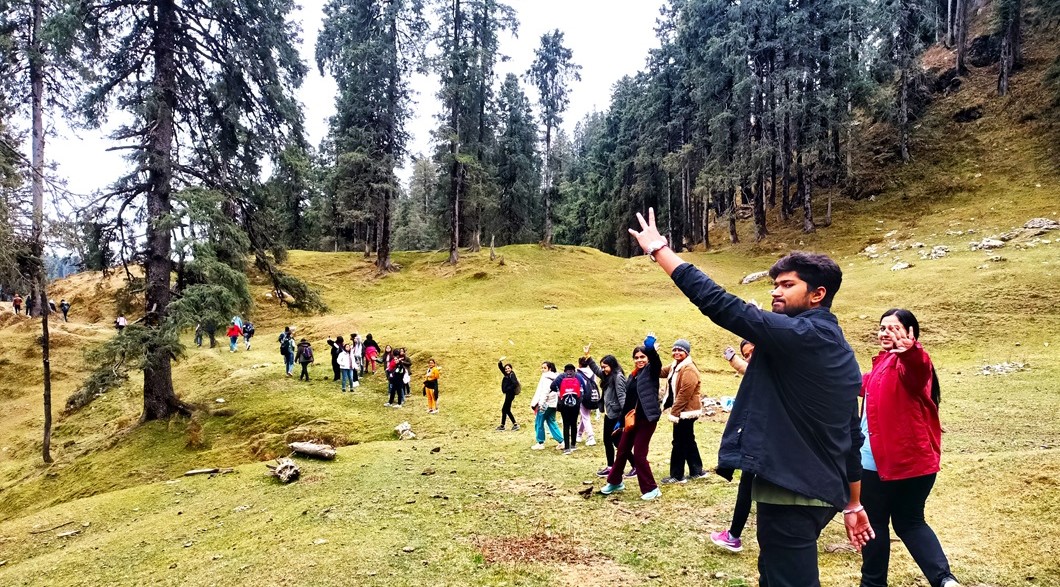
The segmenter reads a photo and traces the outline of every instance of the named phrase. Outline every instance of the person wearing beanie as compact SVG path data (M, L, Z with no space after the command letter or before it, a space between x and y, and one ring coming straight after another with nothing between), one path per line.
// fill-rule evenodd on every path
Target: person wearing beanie
M669 476L661 480L661 484L685 483L684 469L687 462L690 477L694 479L705 476L702 461L694 435L694 424L703 413L700 392L701 383L698 369L690 357L691 345L687 339L678 339L672 346L673 363L662 368L660 375L668 381L668 391L664 409L669 408L670 412L668 417L673 426L673 436Z

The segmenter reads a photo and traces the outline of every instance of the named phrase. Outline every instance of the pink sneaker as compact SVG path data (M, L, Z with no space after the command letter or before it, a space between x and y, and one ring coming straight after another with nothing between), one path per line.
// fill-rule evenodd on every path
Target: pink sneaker
M725 531L711 533L711 541L716 545L732 552L738 552L742 551L742 542L740 538L732 537L728 530L723 530Z

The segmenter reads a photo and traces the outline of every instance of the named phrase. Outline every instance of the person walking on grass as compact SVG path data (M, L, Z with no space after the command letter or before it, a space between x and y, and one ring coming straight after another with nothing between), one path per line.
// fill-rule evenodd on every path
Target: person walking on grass
M641 249L670 276L682 293L716 324L756 344L755 354L740 385L739 398L726 424L719 451L718 473L729 479L736 468L756 475L751 492L757 504L757 538L760 549L758 564L761 584L771 587L806 587L819 585L817 540L830 519L842 510L848 539L857 551L875 536L860 500L862 472L860 454L862 439L856 402L861 389L861 373L853 353L830 309L843 278L840 267L827 256L796 251L778 260L768 271L773 281L772 312L765 312L727 292L700 270L681 260L658 231L653 208L647 220L637 213L640 230L629 229Z
M238 343L238 341L242 333L242 329L236 322L232 322L227 330L226 334L230 340L230 353L235 353Z
M751 510L752 500L752 487L755 474L742 470L737 491L732 520L729 529L711 533L711 541L716 545L732 552L742 552L742 544L741 535ZM739 355L731 346L725 349L723 356L730 364L735 371L741 375L745 374L748 363L751 359L755 346L744 338L739 345L740 351Z
M245 346L245 350L249 351L251 348L251 339L255 333L255 328L252 322L247 321L242 328L242 333L244 340Z
M374 375L377 361L377 358L380 353L380 348L378 344L373 338L372 334L368 333L365 338L363 345L363 367L362 372L366 374L370 373Z
M563 435L556 421L556 415L558 404L558 392L552 391L551 385L557 376L557 370L555 364L549 361L545 361L541 365L542 374L530 404L531 409L535 412L535 444L531 446L531 450L540 450L545 448L545 430L546 424L554 442L555 440L562 449L564 444Z
M600 392L593 371L588 367L587 358L591 344L585 347L584 352L585 356L579 358L578 374L583 380L585 393L581 396L582 401L579 407L579 418L577 439L580 443L584 438L586 446L594 446L596 441L592 423L592 412L598 408Z
M398 408L403 408L406 398L406 388L408 384L406 380L411 368L411 360L406 357L404 349L398 349L397 351L389 350L391 358L388 363L389 367L387 371L389 394L389 399L388 403L391 407Z
M124 314L120 314L115 320L115 327L119 334L127 327L128 321Z
M326 342L330 346L331 362L333 373L333 381L339 381L341 374L341 368L338 361L338 355L343 351L345 344L343 337L340 335L334 339L328 338Z
M925 520L925 504L940 470L941 450L941 426L939 416L940 390L938 378L930 358L919 341L920 325L914 314L906 309L889 309L882 315L878 332L881 351L873 360L871 371L864 376L861 429L867 440L860 449L863 469L861 499L876 536L864 546L860 587L887 587L890 546L890 524L932 587L958 587L959 583L952 573L947 558L935 533Z
M353 371L352 376L354 387L359 387L359 383L360 375L363 371L364 367L364 345L357 333L351 333L350 338L350 342L352 346Z
M59 307L63 315L64 322L68 322L68 314L71 307L71 304L63 298L60 301Z
M440 371L434 358L428 360L428 368L425 374L423 383L424 393L427 399L427 413L434 414L438 413L437 403L438 399Z
M286 376L291 378L295 361L296 347L292 330L290 326L286 326L284 331L279 335L278 339L281 355L283 356Z
M564 448L564 454L570 454L576 449L577 441L577 428L580 416L581 399L585 391L585 380L577 371L573 364L567 364L564 369L564 373L556 377L549 388L558 394L558 409L562 417L562 424Z
M297 361L301 366L301 372L299 376L299 380L304 380L308 382L310 379L308 370L308 366L315 362L313 350L310 343L303 337L297 345Z
M641 492L641 499L648 501L658 498L661 494L647 458L650 442L662 413L659 396L659 382L662 367L661 360L655 347L656 339L653 333L649 333L641 346L635 347L632 354L634 368L626 382L626 398L622 409L623 417L623 427L614 463L607 477L607 483L601 490L602 494L607 495L624 490L623 473L627 461L632 462Z
M354 390L353 379L353 367L352 346L349 344L345 344L337 356L337 360L340 370L341 381L340 386L341 392L345 392L348 384L351 392Z
M627 382L625 374L614 355L605 355L601 360L599 366L590 356L586 358L589 367L600 380L599 386L603 391L599 408L603 413L602 435L604 446L607 466L597 472L597 477L607 477L610 473L615 460L615 450L621 438L622 409L626 399L626 390Z
M661 480L661 484L685 483L684 469L687 463L689 477L696 480L705 476L702 461L695 438L694 427L696 420L703 415L700 390L701 382L698 368L690 357L691 345L687 339L678 339L672 346L673 363L662 368L661 376L667 380L669 389L666 403L670 410L668 418L673 425L673 436L670 463L670 476Z
M505 398L501 411L501 424L495 429L501 431L505 430L505 424L507 419L511 419L513 432L520 429L512 412L511 407L516 395L520 394L521 388L520 384L511 364L506 364L503 362L506 357L502 356L498 362L498 367L503 376L501 387L501 391Z
M23 298L19 294L15 293L12 299L12 304L15 315L19 315L21 312L23 304Z

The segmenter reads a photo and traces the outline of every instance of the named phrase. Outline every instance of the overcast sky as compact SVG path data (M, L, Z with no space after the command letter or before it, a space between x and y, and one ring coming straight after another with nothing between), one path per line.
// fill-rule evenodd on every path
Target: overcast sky
M623 76L634 74L643 67L649 49L658 45L653 30L663 0L508 0L517 12L520 23L517 38L506 34L501 40L501 51L511 60L498 66L498 84L506 73L513 72L520 76L528 69L542 34L557 28L565 33L565 45L573 51L573 60L582 67L581 80L571 86L570 107L564 118L564 128L571 132L576 122L594 110L605 110L609 104L612 85ZM47 146L46 159L59 165L58 174L69 182L69 190L83 194L105 188L125 171L126 165L119 153L106 151L113 143L104 137L106 133L70 130L58 122ZM302 9L296 17L301 21L303 45L301 52L311 71L299 93L304 109L310 143L316 147L326 133L328 117L334 113L334 80L319 75L314 62L314 46L321 23L324 0L303 0ZM412 81L415 94L414 118L407 125L412 137L407 149L413 154L431 152L430 133L437 125L438 103L434 97L438 87L438 78L424 75ZM527 87L527 93L536 101L536 93Z

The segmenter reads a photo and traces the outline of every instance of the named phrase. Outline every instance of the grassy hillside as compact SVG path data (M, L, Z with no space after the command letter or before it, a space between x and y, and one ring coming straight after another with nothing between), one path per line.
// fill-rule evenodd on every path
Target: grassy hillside
M40 366L36 323L0 313L5 350L0 362L0 585L233 585L343 584L696 585L756 585L753 520L744 555L722 554L709 545L709 531L728 524L736 487L716 478L663 489L663 500L644 505L632 488L620 497L583 499L578 494L604 461L602 446L585 447L566 457L553 450L533 451L529 398L542 359L566 363L591 341L595 354L613 353L629 368L629 351L652 329L666 345L678 336L690 339L708 396L733 395L738 384L719 351L736 340L697 313L662 273L644 258L624 260L583 248L517 246L500 249L503 264L483 253L467 254L454 269L440 253L397 254L402 272L379 278L361 255L293 252L286 268L317 286L332 311L322 316L294 315L270 303L265 280L253 275L258 334L251 352L191 347L174 372L181 397L200 406L194 419L136 426L141 401L138 378L57 423L53 443L56 464L40 464ZM742 286L739 280L794 247L831 253L846 275L834 308L864 367L874 353L877 318L887 307L905 306L917 313L943 385L944 460L928 513L957 573L969 585L1060 585L1060 440L1057 348L1059 233L1021 234L997 251L971 251L970 242L1011 231L1033 217L1060 218L1055 121L1025 117L1043 104L1040 87L1003 99L985 98L993 74L977 71L960 92L934 104L920 124L914 163L878 174L886 189L872 201L835 200L832 226L810 235L778 226L767 241L684 255L741 297L768 300L766 282ZM373 376L354 394L341 394L330 378L325 337L372 332L381 343L409 347L417 375L432 356L442 368L440 415L428 415L418 393L404 410L385 409L382 378ZM81 352L110 336L115 279L81 274L56 285L52 296L73 301L72 323L53 325L56 404L73 392L88 370ZM286 487L265 476L263 461L285 454L287 441L319 439L343 446L335 463L303 462L304 478ZM313 342L320 360L309 384L283 377L275 336L288 323ZM527 390L517 401L523 431L495 432L501 398L496 361L503 354L513 363ZM857 581L858 556L822 551L823 585L849 585ZM896 545L891 568L893 585L923 584L911 559ZM696 426L705 462L713 462L724 416ZM666 475L670 429L660 425L650 454L657 478ZM986 115L971 126L951 122L952 113L980 102ZM184 470L234 465L235 475L182 478ZM981 375L982 367L1004 362L1026 363L1026 369L1009 375ZM391 429L407 419L420 438L398 442ZM821 546L844 541L841 525L830 525ZM936 245L950 248L942 259L922 259ZM1031 64L1049 59L1045 51L1027 56ZM1036 88L1034 79L1019 80L1019 88ZM912 263L910 269L891 271L896 262Z

